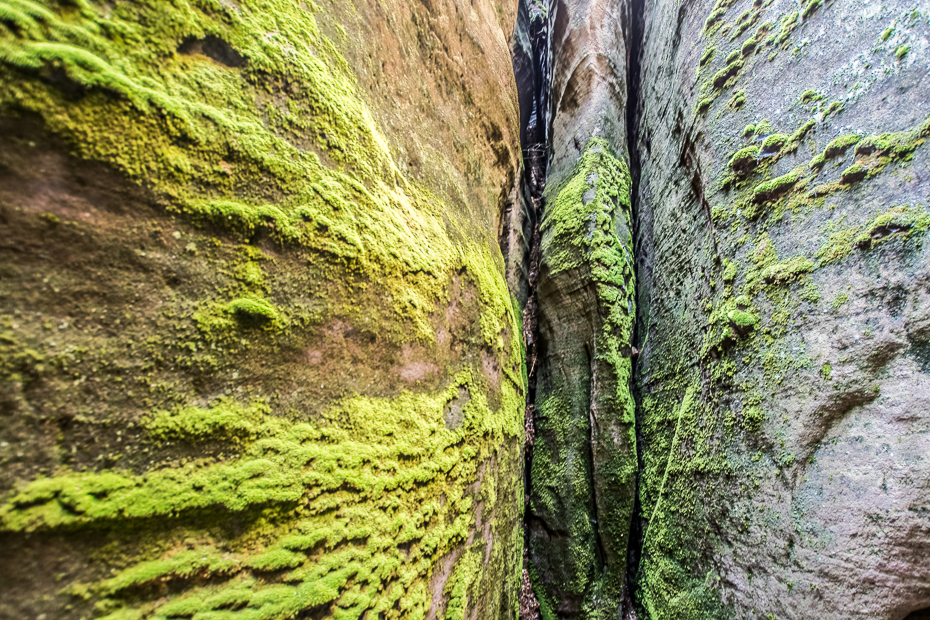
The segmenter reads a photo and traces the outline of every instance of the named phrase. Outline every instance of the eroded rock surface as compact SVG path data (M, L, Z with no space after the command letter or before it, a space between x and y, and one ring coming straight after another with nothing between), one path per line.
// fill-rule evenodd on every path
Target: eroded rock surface
M643 166L637 201L640 356L636 374L645 461L639 489L644 535L637 596L647 618L875 618L897 620L930 604L930 430L926 319L930 277L928 185L930 166L927 69L930 55L927 7L899 2L744 1L646 2L640 116L635 140Z
M511 618L520 590L524 374L517 307L526 252L519 192L518 108L508 44L516 13L508 2L364 2L319 5L295 2L0 2L0 616L7 618L288 618L292 617Z
M620 2L551 3L549 9L551 66L551 111L550 156L545 192L540 203L539 270L536 291L538 331L533 418L535 435L529 479L528 540L530 564L543 617L580 618L615 617L625 594L627 546L635 492L636 463L633 401L630 394L631 352L630 342L635 315L629 163L626 141L626 67L629 6Z

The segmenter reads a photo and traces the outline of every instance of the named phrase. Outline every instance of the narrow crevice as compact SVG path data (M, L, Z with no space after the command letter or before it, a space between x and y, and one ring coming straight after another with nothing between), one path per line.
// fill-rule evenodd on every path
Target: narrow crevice
M528 214L532 223L532 234L527 282L528 297L523 312L523 336L527 369L527 393L525 409L524 486L524 517L523 582L520 600L520 620L539 620L541 616L539 603L532 589L528 572L529 560L529 528L532 512L530 508L532 463L535 434L534 423L538 360L540 355L537 318L538 302L537 289L540 266L541 220L545 206L543 196L545 190L550 153L549 137L551 124L550 113L550 24L548 3L535 0L520 0L520 19L526 20L529 42L528 54L531 67L531 78L519 83L521 107L521 134L524 166L523 193L528 199Z
M638 206L641 165L639 138L642 101L641 96L641 66L645 15L644 0L630 0L630 52L628 62L627 87L627 139L630 161L631 193L630 197L634 244L634 265L639 264L639 246ZM631 520L627 556L627 595L624 601L624 618L636 618L634 609L640 607L636 603L636 586L643 547L643 534L642 509L639 492L644 464L641 410L641 396L636 384L636 375L638 355L643 346L640 324L642 313L639 294L640 286L637 276L636 292L637 310L631 341L633 348L630 390L634 400L634 419L636 442L637 471L633 513Z

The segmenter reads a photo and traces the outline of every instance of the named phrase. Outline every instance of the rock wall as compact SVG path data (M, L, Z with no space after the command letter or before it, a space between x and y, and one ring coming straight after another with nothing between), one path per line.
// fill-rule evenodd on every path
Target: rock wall
M558 2L549 5L551 65L550 97L551 109L548 173L539 213L538 281L536 289L537 350L530 358L535 368L533 423L535 435L529 479L530 506L527 518L529 561L543 618L615 618L625 593L627 548L635 493L636 462L633 400L629 388L631 369L631 338L635 314L629 162L626 140L626 76L629 18L628 2Z
M2 0L0 9L0 618L287 618L291 617L512 618L520 585L524 379L517 297L527 254L519 187L518 106L508 44L516 7L487 0L318 4L278 0L131 2Z
M869 618L898 620L930 604L930 419L926 414L930 389L927 349L930 270L928 183L930 168L927 67L930 12L925 5L861 1L722 1L646 2L640 109L635 142L643 165L636 205L640 358L635 369L644 459L639 488L643 534L637 601L651 620L694 618Z

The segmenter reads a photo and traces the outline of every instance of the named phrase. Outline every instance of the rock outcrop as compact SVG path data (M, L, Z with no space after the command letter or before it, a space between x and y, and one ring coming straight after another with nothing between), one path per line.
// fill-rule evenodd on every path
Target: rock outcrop
M520 592L524 372L518 306L525 265L517 100L507 40L516 19L512 3L478 0L466 6L451 1L319 4L287 1L77 2L2 0L0 9L0 604L4 618L289 618L294 617L511 618Z
M930 604L930 430L926 324L930 270L928 183L930 176L928 54L928 10L901 2L717 1L646 4L639 118L635 141L642 165L636 208L640 356L636 373L644 466L639 487L643 537L637 580L639 605L650 620L696 618L866 618L898 620Z

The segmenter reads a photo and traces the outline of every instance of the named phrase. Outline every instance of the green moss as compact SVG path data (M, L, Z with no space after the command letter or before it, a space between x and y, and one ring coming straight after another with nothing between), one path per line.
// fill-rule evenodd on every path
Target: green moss
M753 145L741 149L734 154L730 159L727 166L734 171L746 171L750 170L756 166L760 152L759 146Z
M206 409L198 407L184 407L169 411L159 411L154 413L145 420L143 425L151 437L162 440L173 440L200 441L211 438L217 438L229 440L248 440L256 438L260 433L269 431L268 423L262 423L270 413L270 409L266 404L259 401L244 405L228 397L222 397Z
M747 137L752 136L755 132L756 128L754 124L749 124L744 128L743 133L743 137Z
M737 273L737 264L725 258L725 268L723 274L723 278L724 282L732 282L736 279Z
M707 18L704 25L705 34L709 34L719 26L727 10L721 8L713 11Z
M894 33L895 29L893 26L892 26L884 30L880 36L881 41L886 41Z
M754 132L755 136L766 136L772 133L773 130L771 124L765 119L764 119L755 125Z
M823 96L814 89L808 89L801 94L799 98L800 102L805 103L810 103L814 101L818 101L823 99Z
M762 143L762 152L776 152L781 149L782 146L789 142L790 136L783 134L771 134Z
M823 0L809 0L803 10L803 17L807 18L823 6Z
M743 60L737 60L728 64L714 75L711 81L714 88L719 89L726 87L730 80L734 78L743 67Z
M817 265L810 259L804 256L796 256L784 261L770 265L762 271L761 276L764 281L770 283L784 284L814 270Z
M740 59L741 55L739 50L734 50L727 55L725 63L729 65L735 62Z
M728 312L727 315L728 320L735 326L743 328L752 327L758 323L758 317L740 310L735 309Z
M636 313L629 169L626 163L615 156L606 140L595 138L588 142L577 164L563 181L546 189L546 208L540 224L542 268L548 270L550 283L594 298L597 309L590 322L561 322L547 344L549 355L575 360L562 372L541 371L535 399L536 433L531 473L531 510L566 535L555 542L531 532L532 555L546 560L547 571L541 584L544 599L561 600L565 594L578 598L592 615L605 616L618 608L624 594L626 548L633 511L637 466L634 403L630 389L632 362L629 352ZM602 552L612 559L604 565L598 558ZM592 426L591 411L603 412Z
M710 106L713 102L713 98L704 98L699 100L696 107L697 114L702 114L706 113Z
M841 175L841 182L848 185L853 184L863 179L870 171L868 167L859 163L855 163L844 170Z
M712 59L716 50L716 46L711 46L706 49L703 53L699 61L699 66L702 67L706 66Z
M744 428L750 432L757 432L762 426L767 418L763 411L760 407L754 405L744 408L742 415Z
M858 143L861 138L858 134L843 134L833 139L826 147L823 152L814 158L810 163L811 168L823 166L827 159L831 159L841 155L852 146Z
M753 190L753 202L760 203L781 196L788 192L799 182L802 177L801 171L796 169L784 175L758 185Z
M903 45L898 47L895 51L895 55L896 59L901 60L907 55L910 50L910 45Z
M738 109L745 105L746 100L746 96L744 91L741 90L734 93L730 100L728 104L732 109Z
M208 545L139 563L93 586L105 596L157 580L207 575L225 584L194 586L182 597L166 596L153 604L161 616L220 611L232 598L247 600L260 618L284 607L297 611L334 599L359 613L367 609L388 609L402 599L410 613L424 614L432 598L423 581L435 561L465 539L474 523L473 501L465 489L476 479L478 465L496 453L501 441L522 434L522 418L508 412L521 399L514 389L505 386L507 406L492 412L470 375L462 374L445 390L428 396L405 393L394 399L347 398L316 423L292 422L270 414L264 404L242 405L225 398L205 411L190 407L170 413L156 413L146 427L154 441L182 437L187 441L202 441L212 437L235 437L246 443L241 456L220 463L192 462L187 467L154 469L141 476L128 471L68 472L36 480L17 491L0 509L3 530L61 530L97 524L111 528L120 522L179 514L195 509L224 509L235 512L278 504L293 513L288 522L263 534L272 543L256 553L246 544L221 555ZM444 424L443 409L465 388L470 395L462 425L453 432ZM253 572L291 570L285 584L251 582ZM402 563L410 573L408 579L385 590L384 585ZM491 514L496 504L493 494L483 494L486 514ZM405 559L397 544L416 540ZM360 589L344 588L354 576ZM328 552L322 556L313 551L321 543ZM472 575L457 581L459 587L474 580ZM486 542L479 542L482 561Z
M265 300L256 298L244 297L233 300L224 306L223 310L236 316L241 318L255 320L262 322L276 323L280 320L280 316L277 310Z
M849 295L845 292L841 292L837 294L831 302L830 305L833 310L836 310L849 301Z
M820 374L826 381L830 381L832 377L832 368L830 364L825 362L821 368Z
M843 104L839 101L833 101L827 108L824 112L824 119L831 114L838 113L843 110Z

